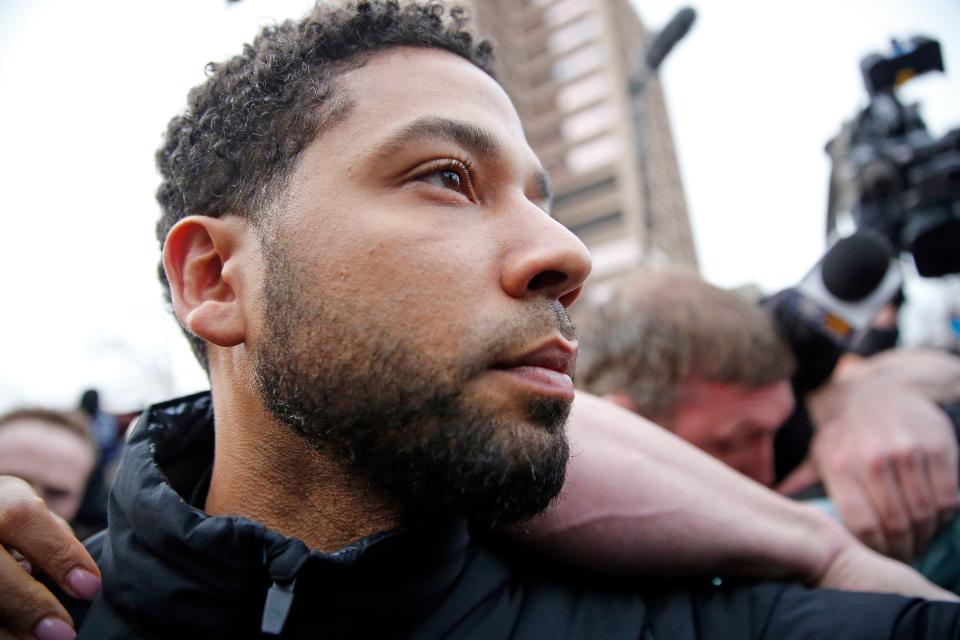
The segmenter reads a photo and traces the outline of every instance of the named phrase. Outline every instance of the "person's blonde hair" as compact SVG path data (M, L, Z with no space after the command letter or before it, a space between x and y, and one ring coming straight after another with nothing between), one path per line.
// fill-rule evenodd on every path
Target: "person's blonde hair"
M17 421L26 420L36 420L65 430L77 436L90 446L91 450L96 452L96 446L89 421L81 413L74 411L61 411L37 407L25 407L16 409L0 415L0 428Z
M712 286L694 274L672 270L650 271L642 273L617 287L608 301L589 310L580 320L581 353L577 371L577 386L596 394L622 393L628 396L640 414L654 418L668 418L680 403L684 383L692 378L756 388L791 377L795 368L793 354L769 313L735 293Z

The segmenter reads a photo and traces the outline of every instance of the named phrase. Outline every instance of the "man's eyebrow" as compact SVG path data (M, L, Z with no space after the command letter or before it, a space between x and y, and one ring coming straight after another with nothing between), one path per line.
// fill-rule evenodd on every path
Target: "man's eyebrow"
M474 124L438 116L425 116L408 123L378 146L377 155L390 156L401 150L405 146L424 139L444 139L463 147L476 155L489 156L500 154L502 147L501 143L488 131Z
M438 116L424 116L407 124L391 135L377 147L376 156L390 157L406 146L427 139L443 139L463 147L478 156L495 156L502 153L503 148L499 140L488 131L472 123ZM531 182L535 198L545 201L549 210L552 199L549 176L539 165Z

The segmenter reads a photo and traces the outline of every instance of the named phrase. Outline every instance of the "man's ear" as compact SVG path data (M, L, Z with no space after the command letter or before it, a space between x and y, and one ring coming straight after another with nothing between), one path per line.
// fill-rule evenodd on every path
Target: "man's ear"
M226 347L235 346L245 341L246 325L244 311L237 289L242 282L239 254L246 228L246 221L238 216L219 217L189 216L179 221L168 233L163 247L163 264L170 287L173 310L178 319L190 332L215 345Z
M632 412L637 413L637 406L626 393L619 392L612 393L604 394L603 399L611 402L619 406Z

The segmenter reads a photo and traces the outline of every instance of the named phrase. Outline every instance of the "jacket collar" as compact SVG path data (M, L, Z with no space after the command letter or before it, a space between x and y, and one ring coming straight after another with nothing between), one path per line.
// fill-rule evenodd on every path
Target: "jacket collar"
M325 621L335 622L337 611L348 612L358 597L371 606L370 597L378 597L386 609L426 610L458 576L469 539L465 522L445 523L418 531L390 531L367 537L330 554L310 551L303 542L271 530L261 523L238 516L209 516L190 502L190 496L204 493L213 460L213 405L209 391L156 405L144 412L131 435L110 496L109 529L100 560L106 597L116 611L140 628L208 630L218 634L234 629L239 633L278 630L290 614L309 617L318 608L302 604L293 608L293 600L315 599L322 594L325 603L340 602L339 608L326 608ZM391 579L392 588L384 588L383 575L403 575L403 580Z

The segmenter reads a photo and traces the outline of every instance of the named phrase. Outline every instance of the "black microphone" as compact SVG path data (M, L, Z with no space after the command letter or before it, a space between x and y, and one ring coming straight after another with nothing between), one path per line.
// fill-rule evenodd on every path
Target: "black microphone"
M869 330L871 322L878 312L896 296L901 289L903 278L895 258L893 247L880 235L865 229L836 242L797 286L781 292L764 301L764 306L772 312L781 330L791 346L797 359L797 370L793 380L795 391L801 395L820 386L828 379L840 357Z
M696 13L691 7L684 7L678 11L668 23L658 33L646 52L645 61L649 69L656 71L672 49L689 31L696 19Z
M867 233L856 233L836 242L824 256L820 264L823 283L828 292L840 300L850 303L860 302L878 290L889 269L890 262L893 257L893 248L880 236Z

